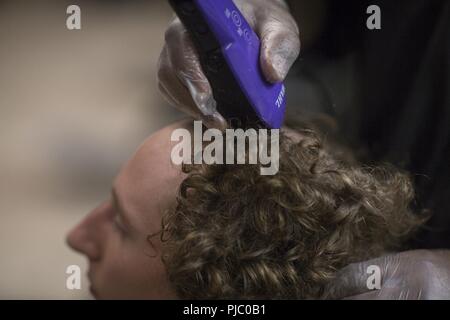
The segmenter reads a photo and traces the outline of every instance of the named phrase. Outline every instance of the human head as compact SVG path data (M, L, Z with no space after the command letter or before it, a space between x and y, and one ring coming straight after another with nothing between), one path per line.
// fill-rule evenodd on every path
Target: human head
M126 228L118 213L118 206L109 201L92 212L69 236L70 245L88 256L91 263L90 275L97 297L105 298L316 298L321 296L323 288L337 270L352 262L376 256L392 248L409 235L420 222L409 211L409 204L414 195L408 176L392 169L366 168L340 158L310 130L298 129L283 131L280 137L280 170L275 176L261 176L258 165L187 165L180 168L170 162L171 147L170 136L173 130L181 127L192 131L192 121L183 121L162 129L146 140L133 157L122 169L115 181L114 188L122 208L129 218L132 227L123 232L118 231Z
M158 237L149 238L160 231L162 214L174 206L177 189L184 177L180 167L173 165L170 158L171 146L170 135L173 130L186 124L182 122L166 127L147 138L132 157L121 169L113 183L111 194L107 200L87 215L68 235L67 241L70 246L87 257L90 265L88 275L91 285L91 291L96 298L109 299L169 299L176 298L176 294L169 285L161 259L161 243Z

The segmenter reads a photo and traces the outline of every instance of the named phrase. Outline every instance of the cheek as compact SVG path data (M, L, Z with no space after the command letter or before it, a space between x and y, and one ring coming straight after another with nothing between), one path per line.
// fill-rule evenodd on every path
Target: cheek
M165 269L160 256L153 257L153 251L143 247L129 239L123 240L121 241L115 241L110 243L105 253L103 261L99 267L97 276L98 284L97 290L102 298L111 299L172 299L176 297L172 290L166 277Z

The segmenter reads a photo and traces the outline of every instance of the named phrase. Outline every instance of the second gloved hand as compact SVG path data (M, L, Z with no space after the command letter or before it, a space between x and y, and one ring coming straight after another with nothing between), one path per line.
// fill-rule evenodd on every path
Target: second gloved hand
M324 298L329 299L349 299L354 300L365 299L387 300L446 299L450 299L450 250L413 250L389 255L363 262L351 264L339 271L335 280L330 283L326 291ZM381 289L369 289L367 285L367 280L369 276L368 271L370 266L377 266L381 271Z

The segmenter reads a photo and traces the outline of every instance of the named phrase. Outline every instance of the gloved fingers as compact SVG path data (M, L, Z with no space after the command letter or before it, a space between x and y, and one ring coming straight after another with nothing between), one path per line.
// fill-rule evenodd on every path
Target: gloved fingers
M256 31L260 37L261 41L261 49L260 62L262 70L267 80L273 83L283 81L289 70L298 57L300 52L300 39L298 26L288 10L283 7L278 6L272 11L262 11L256 14L256 19L258 22L258 26L256 26Z
M219 113L208 116L204 116L197 108L184 105L175 100L176 98L172 97L171 95L160 82L158 86L161 93L167 102L189 116L196 120L202 120L202 123L208 128L214 128L218 129L222 131L227 128L227 124L220 115L215 115Z
M202 70L198 55L191 39L187 31L182 24L180 20L176 17L166 32L165 37L166 43L171 45L166 46L167 52L173 71L180 81L190 92L193 100L203 114L210 115L215 111L216 106L214 101L211 87L207 79Z
M355 295L348 297L343 298L343 300L378 300L378 290L373 290L375 291L371 291Z
M158 84L160 92L167 101L170 104L182 112L192 117L197 120L202 120L205 125L209 128L215 128L222 130L227 127L226 122L222 116L214 109L212 112L204 113L201 110L192 98L191 92L181 81L179 77L177 77L169 60L166 52L167 48L164 48L159 61L158 76L159 84Z
M450 250L412 250L384 256L360 263L351 264L338 272L335 279L329 283L325 290L323 298L328 299L356 298L367 297L382 299L446 299L450 298L450 292L448 289L450 286ZM373 276L375 272L379 272L381 290L372 291L369 281L373 286Z
M329 283L325 291L324 299L341 299L352 296L363 294L371 291L369 284L374 279L372 278L377 272L380 277L380 286L383 287L384 283L394 275L399 272L400 260L400 254L395 254L391 255L387 255L366 261L351 264L345 267L338 272L335 279Z
M199 111L192 107L187 106L178 102L164 86L161 82L158 84L158 88L161 94L170 105L173 106L182 112L186 114L196 120L200 120L202 116L202 115Z
M418 300L422 298L422 290L412 290L400 288L383 288L380 290L372 290L368 292L361 294L345 298L345 300Z
M200 111L195 109L197 109L192 99L188 90L181 82L179 78L175 75L171 64L167 54L167 48L165 47L162 52L159 61L158 70L158 74L159 88L165 89L161 92L165 98L179 110L186 113L191 116L201 115Z
M161 54L159 63L158 78L161 85L165 89L164 96L171 96L171 101L176 103L176 107L182 111L203 120L207 126L211 126L219 129L223 127L226 122L222 116L217 112L216 103L213 97L211 86L203 72L194 46L186 30L177 17L171 24L165 34L166 44Z
M362 294L368 291L367 284L367 278L366 267L365 263L354 263L347 266L342 269L337 273L335 278L328 284L325 290L323 297L325 299L343 299L348 297Z

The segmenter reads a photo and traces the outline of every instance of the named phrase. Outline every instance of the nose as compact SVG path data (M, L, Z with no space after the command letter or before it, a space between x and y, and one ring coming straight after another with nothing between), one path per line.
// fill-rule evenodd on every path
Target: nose
M109 207L109 203L105 202L96 208L91 212L77 225L69 232L66 238L66 241L69 247L82 254L86 255L90 260L94 261L100 259L102 250L102 246L104 235L103 227L105 222L107 221Z

